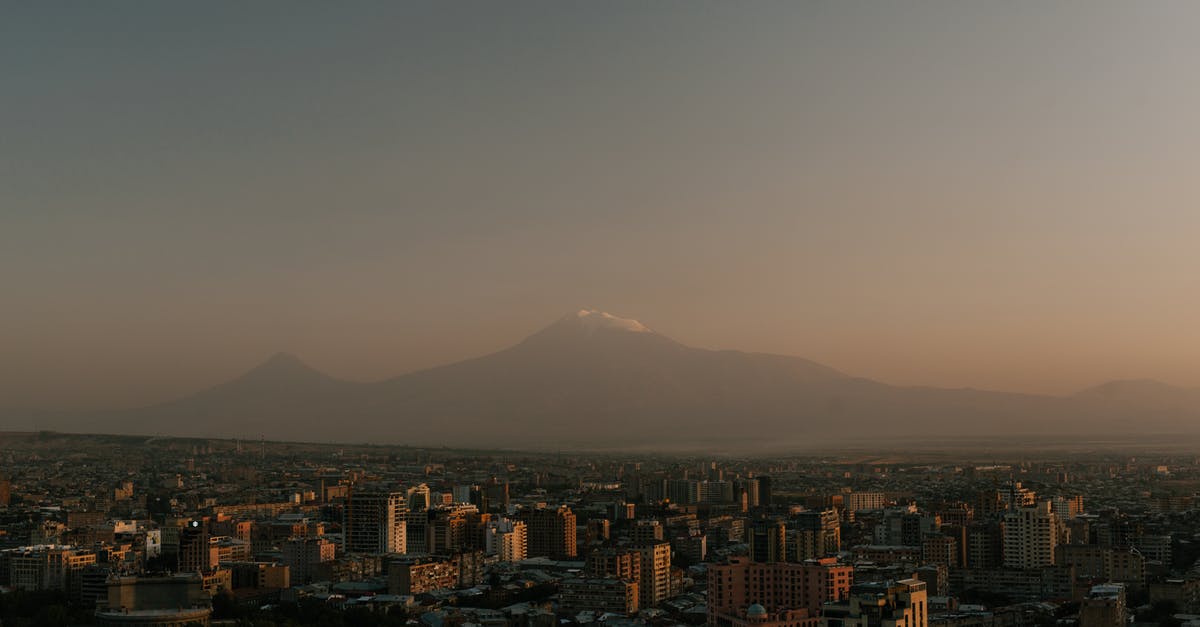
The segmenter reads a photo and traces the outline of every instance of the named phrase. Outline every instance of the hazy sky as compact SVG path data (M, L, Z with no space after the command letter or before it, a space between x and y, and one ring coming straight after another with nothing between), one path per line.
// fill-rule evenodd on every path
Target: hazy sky
M1200 4L1189 2L834 2L362 2L26 2L0 7L0 405L52 407L118 406L168 398L225 379L282 349L344 379L376 379L503 348L575 308L597 308L633 318L690 345L796 354L885 382L1061 393L1113 378L1147 377L1200 386Z

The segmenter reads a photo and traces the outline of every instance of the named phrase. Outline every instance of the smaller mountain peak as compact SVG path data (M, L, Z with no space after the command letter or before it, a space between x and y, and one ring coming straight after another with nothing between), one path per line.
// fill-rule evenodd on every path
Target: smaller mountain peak
M315 369L293 354L285 352L277 352L244 374L240 379L247 380L303 380L328 378L325 374Z
M295 355L291 353L283 351L279 351L271 355L268 359L264 361L262 365L304 365L303 361Z
M315 370L301 359L293 354L281 351L273 354L254 368L252 369L251 373L288 373L315 372Z
M591 309L581 309L572 316L587 329L609 329L640 333L652 333L651 329L637 320L618 317L607 312Z

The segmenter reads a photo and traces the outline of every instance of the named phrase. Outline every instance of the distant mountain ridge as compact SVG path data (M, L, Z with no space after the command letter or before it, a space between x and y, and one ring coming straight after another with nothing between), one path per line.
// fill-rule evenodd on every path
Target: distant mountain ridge
M639 322L594 310L580 310L563 318L512 346L492 354L371 383L341 381L314 369L292 355L280 353L233 380L176 400L131 410L38 416L43 427L70 431L212 437L265 437L273 439L516 448L607 447L711 443L774 446L868 438L985 436L989 435L1200 431L1200 391L1150 381L1112 382L1066 397L924 387L901 387L855 377L800 357L693 348L674 341ZM5 420L19 430L23 415Z

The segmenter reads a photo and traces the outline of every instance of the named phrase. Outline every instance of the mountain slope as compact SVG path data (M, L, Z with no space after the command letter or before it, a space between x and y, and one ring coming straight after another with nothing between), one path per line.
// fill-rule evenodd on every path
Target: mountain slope
M135 409L104 412L85 417L86 423L97 422L123 433L241 437L282 437L290 433L304 434L310 422L339 415L343 408L353 406L369 385L338 380L316 370L289 354L277 353L259 365L233 380L180 399ZM101 430L99 424L90 430Z
M182 399L136 410L95 414L59 425L72 430L179 435L241 437L472 446L563 447L731 443L789 445L867 438L1081 433L1182 430L1200 416L1200 396L1193 390L1166 390L1147 384L1105 386L1067 398L972 390L893 386L850 376L806 359L778 355L698 349L682 345L638 322L585 309L569 315L511 347L492 354L375 383L350 383L329 377L282 353L237 379Z

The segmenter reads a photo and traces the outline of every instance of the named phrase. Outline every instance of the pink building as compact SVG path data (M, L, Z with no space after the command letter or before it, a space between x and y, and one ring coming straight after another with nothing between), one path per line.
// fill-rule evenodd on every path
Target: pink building
M803 563L764 563L754 562L745 557L736 557L724 563L710 565L708 571L708 622L710 626L733 627L807 627L815 624L822 603L847 599L853 579L853 567L837 563L836 559L809 560Z

